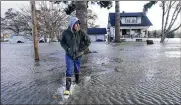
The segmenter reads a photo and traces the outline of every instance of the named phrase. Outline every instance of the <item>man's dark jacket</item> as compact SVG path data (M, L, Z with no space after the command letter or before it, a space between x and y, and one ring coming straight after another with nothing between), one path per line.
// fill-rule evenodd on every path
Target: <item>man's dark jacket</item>
M68 29L65 30L62 34L61 45L64 49L67 55L74 59L78 57L83 55L84 51L90 46L91 42L89 36L81 29L77 32L73 31L73 26L78 19L76 17L72 17L69 22L69 26Z

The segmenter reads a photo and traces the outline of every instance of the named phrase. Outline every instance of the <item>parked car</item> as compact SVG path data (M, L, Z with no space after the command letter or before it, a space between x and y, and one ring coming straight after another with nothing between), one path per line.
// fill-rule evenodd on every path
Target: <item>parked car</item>
M48 38L43 38L43 37L39 39L39 43L43 43L48 42L51 40Z
M101 39L96 39L96 42L103 42L105 40Z
M9 42L12 43L24 43L26 41L24 37L22 36L13 36L9 38Z

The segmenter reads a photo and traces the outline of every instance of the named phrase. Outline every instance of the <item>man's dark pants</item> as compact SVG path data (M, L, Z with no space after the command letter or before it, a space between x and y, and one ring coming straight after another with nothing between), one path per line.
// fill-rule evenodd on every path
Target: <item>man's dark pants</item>
M66 67L67 68L66 71L66 89L69 90L70 90L71 82L72 72L74 68L75 78L76 82L78 82L79 75L80 69L80 63L82 56L79 57L75 59L73 59L67 55L65 55Z

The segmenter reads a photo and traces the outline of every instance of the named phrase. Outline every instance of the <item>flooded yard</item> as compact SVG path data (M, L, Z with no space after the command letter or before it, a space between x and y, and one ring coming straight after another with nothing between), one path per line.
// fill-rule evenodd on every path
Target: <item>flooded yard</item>
M64 82L66 68L64 58L64 51L58 42L50 43L39 43L40 62L34 62L33 45L32 43L17 44L1 43L1 103L4 104L71 104L181 104L181 75L180 71L181 67L180 61L181 57L181 44L180 39L170 39L163 44L160 44L158 40L155 40L153 45L147 45L146 42L125 42L117 44L113 43L108 44L101 42L92 42L90 49L92 51L97 51L97 53L91 53L83 57L81 68L81 84L73 86L73 95L64 101L61 93ZM56 95L56 98L52 98L52 95Z

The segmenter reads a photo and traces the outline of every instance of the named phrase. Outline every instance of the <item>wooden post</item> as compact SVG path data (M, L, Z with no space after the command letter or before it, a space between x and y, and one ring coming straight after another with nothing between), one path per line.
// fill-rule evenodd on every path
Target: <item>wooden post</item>
M119 8L120 10L119 5L119 1L115 1L115 42L121 42L120 39L121 35L120 37L120 12Z
M39 57L38 48L38 41L37 34L38 36L37 23L36 16L35 9L36 11L35 5L35 1L30 1L31 7L31 12L32 22L33 28L32 26L33 33L34 45L35 59L35 60L39 61Z

